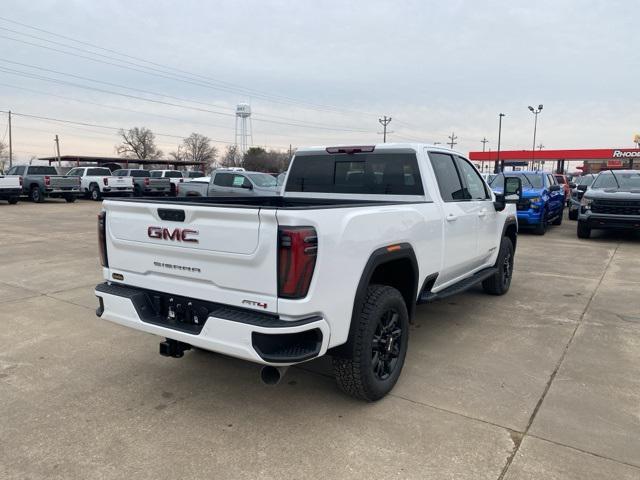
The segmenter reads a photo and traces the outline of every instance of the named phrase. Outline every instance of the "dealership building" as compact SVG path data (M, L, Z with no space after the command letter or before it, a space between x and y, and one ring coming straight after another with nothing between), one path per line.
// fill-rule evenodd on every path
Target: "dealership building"
M531 168L535 165L542 165L545 170L551 170L560 173L579 171L586 173L596 173L602 170L615 169L640 169L640 148L611 148L609 149L582 149L560 150L527 150L483 151L469 152L469 159L482 171L494 171L496 161L504 161L506 167Z

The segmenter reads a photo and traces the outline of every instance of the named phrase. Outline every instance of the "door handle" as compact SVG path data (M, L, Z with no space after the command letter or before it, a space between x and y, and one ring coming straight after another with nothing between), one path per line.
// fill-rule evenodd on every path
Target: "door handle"
M478 217L485 217L487 213L487 209L483 208L482 210L478 212Z
M452 214L448 214L446 217L446 219L448 222L452 222L457 220L458 217L456 215Z

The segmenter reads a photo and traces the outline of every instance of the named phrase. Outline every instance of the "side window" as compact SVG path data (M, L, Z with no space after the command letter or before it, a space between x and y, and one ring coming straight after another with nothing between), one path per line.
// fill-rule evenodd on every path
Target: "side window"
M19 167L12 167L7 171L6 175L17 175L17 168Z
M76 176L81 177L83 174L84 169L76 168L71 170L67 173L67 176Z
M453 158L451 155L437 152L429 152L429 157L436 176L437 181L442 198L446 202L465 200L465 192Z
M17 166L19 167L13 167L15 168L15 172L14 175L26 175L27 169L27 167L25 166Z
M548 183L549 186L555 185L556 184L555 179L552 175L547 175Z
M121 176L126 176L125 173L127 173L123 170L116 170L111 174L114 176L123 177Z
M457 162L461 176L466 184L467 190L467 198L471 200L485 200L489 198L483 181L479 174L471 164L466 160L460 157L456 157Z
M234 175L233 177L232 184L231 186L235 188L241 188L245 182L245 179L248 183L248 180L242 175Z
M227 187L231 186L233 179L233 174L227 173L216 173L214 177L214 185L220 186Z

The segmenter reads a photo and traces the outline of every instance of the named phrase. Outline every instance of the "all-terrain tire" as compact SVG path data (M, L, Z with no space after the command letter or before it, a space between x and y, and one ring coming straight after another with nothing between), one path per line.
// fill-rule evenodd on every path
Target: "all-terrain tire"
M485 292L492 295L504 295L509 290L514 268L514 249L511 239L507 237L503 237L501 241L500 250L495 265L498 270L494 275L486 279L482 282L482 286Z
M102 194L101 194L99 186L95 185L91 188L90 192L90 196L91 200L95 201L99 201L102 200Z
M564 210L564 208L563 208L558 216L553 220L552 225L557 226L561 225L563 220Z
M379 400L392 390L400 375L405 360L409 335L409 320L406 304L400 292L393 287L382 285L370 285L367 290L361 311L358 317L352 319L355 328L349 350L345 357L333 357L333 370L338 386L346 393L356 398L370 402Z
M579 214L577 209L572 210L571 208L568 215L569 219L574 221L578 219L578 216Z
M8 199L8 203L12 205L14 205L18 203L19 198L17 197L11 197Z
M76 196L74 195L65 195L64 198L67 203L74 203L76 200Z

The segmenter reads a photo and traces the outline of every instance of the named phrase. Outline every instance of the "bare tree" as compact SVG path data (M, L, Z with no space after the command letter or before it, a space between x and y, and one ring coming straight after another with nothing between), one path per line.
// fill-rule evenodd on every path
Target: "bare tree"
M146 159L159 159L162 155L162 151L158 149L155 143L155 136L151 130L145 127L135 127L126 131L122 129L118 132L122 140L121 144L116 146L116 150L119 155L129 158Z
M178 145L177 150L169 152L169 156L174 160L178 162L181 162L185 160L185 152L182 145Z
M217 148L211 144L210 138L195 132L184 140L183 144L184 148L184 160L203 162L208 165L210 169L214 167L217 159Z
M8 145L0 141L0 171L4 171L5 170L5 166L8 160Z
M231 145L227 147L227 148L225 153L220 162L221 166L226 167L236 167L240 165L241 159L238 150L237 145Z

